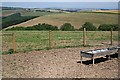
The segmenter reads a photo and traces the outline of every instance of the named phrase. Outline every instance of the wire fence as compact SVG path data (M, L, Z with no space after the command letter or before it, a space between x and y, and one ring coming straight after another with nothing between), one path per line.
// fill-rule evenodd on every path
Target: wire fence
M6 51L12 48L13 48L13 41L12 43L13 39L13 33L5 32L6 33L2 33L0 36L2 36L2 40L1 38L2 44L2 51Z
M117 45L118 39L118 32L116 31L112 31L112 34L111 31L3 31L3 34L7 34L9 33L12 35L3 35L2 38L2 43L3 43L2 45L3 51L6 51L10 49L13 49L18 52L20 51L24 51L39 50L55 48L59 48L72 47L78 47L91 46L95 46L110 45L108 46L113 45Z
M81 46L83 41L82 36L83 33L79 31L71 31L73 32L69 31L53 31L55 32L51 32L53 33L52 38L53 41L52 42L53 46L51 47L55 48L66 47L78 46Z

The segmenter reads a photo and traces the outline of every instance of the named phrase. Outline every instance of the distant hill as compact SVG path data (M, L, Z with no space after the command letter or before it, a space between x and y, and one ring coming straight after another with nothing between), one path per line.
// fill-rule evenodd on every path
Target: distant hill
M13 26L22 26L24 27L31 26L35 25L39 23L45 23L53 25L60 27L62 24L67 23L71 23L75 28L79 28L86 22L90 22L94 24L94 25L98 27L100 24L117 24L118 20L118 15L116 14L107 14L101 13L103 14L99 13L89 13L85 12L87 13L75 12L77 13L65 13L50 15L46 15L30 20Z
M24 8L14 7L0 7L0 9L5 10L20 10Z

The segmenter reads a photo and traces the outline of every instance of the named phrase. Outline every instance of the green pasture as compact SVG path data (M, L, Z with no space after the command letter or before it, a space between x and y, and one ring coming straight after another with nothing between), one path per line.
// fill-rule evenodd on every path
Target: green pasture
M27 51L38 50L49 49L49 31L3 31L3 33L15 33L16 47L17 52L22 51ZM58 48L75 47L79 47L81 46L82 48L83 42L83 32L81 31L52 31L52 48ZM100 44L102 44L104 42L110 42L110 31L87 31L86 34L86 45L94 46ZM3 39L3 51L5 51L11 48L12 48L12 36L8 35L4 35L6 36L3 36L2 41ZM113 43L118 41L118 33L117 31L113 31Z

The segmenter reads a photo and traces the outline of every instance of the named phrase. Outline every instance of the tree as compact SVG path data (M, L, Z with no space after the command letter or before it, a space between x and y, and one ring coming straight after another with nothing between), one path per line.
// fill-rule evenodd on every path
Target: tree
M98 30L106 31L110 31L111 29L111 27L114 31L118 31L118 25L116 24L101 24L98 28Z
M7 29L5 30L53 30L51 31L55 30L58 30L58 28L59 27L48 24L46 24L44 23L42 24L38 23L40 24L36 25L25 27L15 27Z
M86 28L87 31L94 31L98 29L93 25L93 24L89 22L85 22L84 25L81 26L83 27L78 30L83 30L83 28Z
M60 28L60 30L65 31L73 31L74 30L74 26L73 26L69 23L64 23Z

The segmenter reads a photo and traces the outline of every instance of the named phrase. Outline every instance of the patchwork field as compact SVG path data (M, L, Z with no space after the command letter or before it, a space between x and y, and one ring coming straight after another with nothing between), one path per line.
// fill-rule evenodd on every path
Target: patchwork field
M43 16L30 20L26 22L24 22L20 24L16 25L12 25L15 26L21 26L25 27L35 25L39 23L46 23L54 25L59 27L64 23L71 23L74 27L78 29L79 28L86 22L90 22L94 24L94 25L98 27L100 24L117 24L118 20L118 15L116 14L111 14L97 13L82 13L78 12L80 13L64 13L51 15L47 15Z
M25 17L29 18L27 17L31 18L29 17L33 18L31 19L41 16L48 15L59 14L61 13L55 12L42 12L38 11L40 12L37 11L37 12L25 10L3 10L1 11L2 15L0 17L1 21L0 19L0 24L4 25L1 27L4 28L9 28L7 27L11 28L9 26L15 25L21 23L28 21L28 20L24 20L27 19ZM12 16L16 14L20 14L21 15L17 15L16 18L15 18ZM29 21L30 20L31 20L30 18ZM10 17L11 17L11 18L10 19ZM20 19L20 17L21 17L21 18ZM23 19L23 17L24 17L24 18Z

